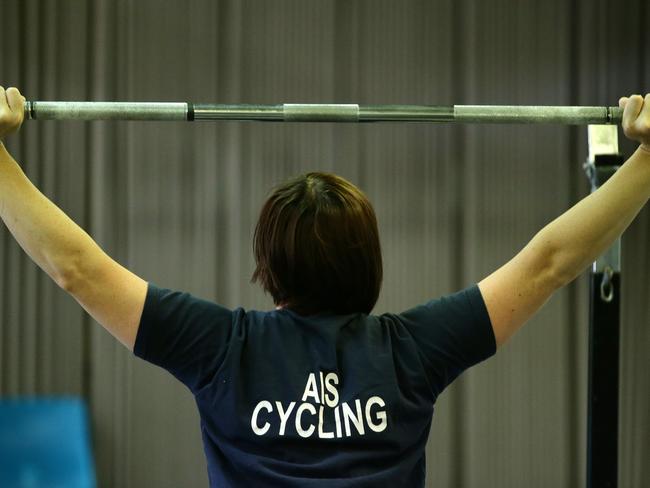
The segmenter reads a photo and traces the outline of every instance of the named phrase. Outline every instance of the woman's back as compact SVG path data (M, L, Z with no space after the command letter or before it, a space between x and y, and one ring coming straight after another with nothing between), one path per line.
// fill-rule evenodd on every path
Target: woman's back
M369 315L360 313L347 315L319 314L305 317L285 308L268 312L236 310L231 311L210 302L150 285L134 353L169 370L193 391L201 415L203 439L212 486L423 486L425 477L425 450L435 399L445 386L466 368L492 355L496 348L489 319L477 286L398 314Z

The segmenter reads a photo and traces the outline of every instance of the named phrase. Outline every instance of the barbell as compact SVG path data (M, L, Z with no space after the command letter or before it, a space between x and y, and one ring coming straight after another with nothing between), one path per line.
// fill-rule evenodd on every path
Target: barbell
M213 120L291 122L403 122L470 123L560 124L565 125L620 124L623 110L618 107L596 106L519 106L473 105L436 106L426 105L369 105L347 104L299 104L289 103L272 105L254 104L206 104L183 102L99 102L77 101L26 101L25 106L25 118L29 120L85 120L160 121L204 121Z

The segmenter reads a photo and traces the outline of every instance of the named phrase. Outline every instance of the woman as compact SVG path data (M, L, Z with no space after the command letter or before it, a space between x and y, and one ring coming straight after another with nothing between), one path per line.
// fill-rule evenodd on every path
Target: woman
M616 240L650 198L650 95L622 98L624 132L641 146L604 186L541 230L512 260L474 286L450 296L435 300L398 314L369 315L378 297L382 276L381 254L375 214L369 201L355 186L334 174L312 173L293 179L274 190L263 207L255 234L254 250L257 266L253 276L272 296L278 308L268 312L235 310L149 284L109 258L86 234L31 184L14 160L0 143L0 216L30 257L112 334L137 355L170 371L194 393L199 410L211 486L423 486L425 446L437 395L465 369L491 356L556 290L569 283ZM0 139L17 131L23 122L24 99L16 88L0 89Z

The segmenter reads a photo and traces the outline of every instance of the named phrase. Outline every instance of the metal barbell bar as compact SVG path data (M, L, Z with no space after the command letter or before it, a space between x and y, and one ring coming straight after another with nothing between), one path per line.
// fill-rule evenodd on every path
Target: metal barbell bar
M475 105L434 106L424 105L368 105L346 104L280 104L272 105L250 104L198 104L183 102L140 102L26 101L25 106L26 119L39 120L87 120L158 121L189 121L214 120L297 122L426 122L449 123L539 123L573 125L604 124L617 124L621 122L622 111L619 107L567 106L509 106Z

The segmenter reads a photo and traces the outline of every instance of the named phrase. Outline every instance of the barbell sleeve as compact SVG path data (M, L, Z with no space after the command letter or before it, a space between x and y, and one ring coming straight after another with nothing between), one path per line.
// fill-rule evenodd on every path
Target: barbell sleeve
M272 105L250 104L196 104L185 102L97 102L75 101L28 101L25 105L26 120L82 120L163 121L201 121L214 120L296 122L411 122L466 123L555 124L567 125L616 124L621 123L622 111L619 107L561 106L517 106L471 105L438 106L420 105L368 105L346 104L280 104Z

